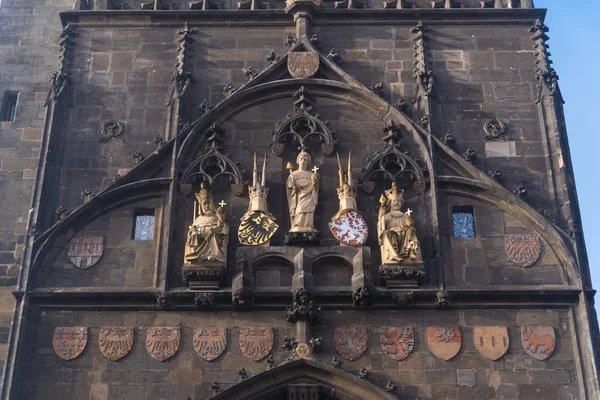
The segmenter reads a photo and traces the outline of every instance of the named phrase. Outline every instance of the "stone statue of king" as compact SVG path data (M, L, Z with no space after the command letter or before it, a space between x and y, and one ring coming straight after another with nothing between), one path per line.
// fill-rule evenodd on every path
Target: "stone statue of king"
M423 264L420 245L416 232L415 223L411 215L412 211L409 209L405 212L401 211L404 203L403 194L403 190L398 189L396 183L394 182L391 189L386 191L381 197L380 202L380 207L378 219L378 235L383 265L418 264Z
M286 186L289 210L289 214L291 219L291 228L289 232L316 232L314 225L314 216L318 200L319 183L320 179L319 175L317 174L318 168L309 169L312 162L311 156L304 150L299 153L297 159L298 169L294 171L290 163L286 168L290 171Z
M214 267L225 266L227 258L227 248L229 232L229 227L225 218L225 210L221 207L215 210L215 207L211 192L202 185L200 190L196 195L198 202L195 206L193 224L189 227L185 251L185 265L192 265Z

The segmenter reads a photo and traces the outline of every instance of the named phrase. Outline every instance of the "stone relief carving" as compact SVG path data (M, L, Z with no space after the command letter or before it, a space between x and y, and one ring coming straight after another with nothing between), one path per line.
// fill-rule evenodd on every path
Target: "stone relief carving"
M462 344L462 338L460 330L457 326L427 326L427 341L430 351L439 358L443 360L448 361L455 357L460 351Z
M318 71L320 63L320 58L319 54L313 51L314 52L291 52L288 54L287 63L289 73L293 78L302 79L307 79L313 77Z
M104 249L104 237L100 236L78 236L70 240L68 247L68 256L71 262L80 269L85 270L95 265L101 259Z
M336 327L334 330L334 347L339 355L346 360L351 361L355 361L363 355L368 346L368 336L366 327L358 327L346 326L344 327Z
M101 328L99 336L99 345L101 353L111 361L116 361L121 359L127 355L131 350L134 344L135 330L133 327L105 327L107 326Z
M309 289L301 288L292 292L292 308L288 308L286 311L286 318L288 322L295 323L298 321L307 321L311 322L315 321L318 317L320 309L314 305L313 294Z
M146 340L146 348L151 357L156 360L162 362L174 356L178 350L180 345L180 328L176 327L151 327L147 329Z
M474 327L474 341L476 349L485 357L490 360L495 361L504 356L508 350L510 339L507 327L499 326L488 326L484 327Z
M205 361L213 361L223 354L227 346L227 328L214 328L216 327L202 328L197 327L194 329L193 342L193 347L197 355Z
M400 361L405 359L413 352L415 341L413 327L384 327L380 329L380 343L383 352L395 361Z
M368 236L368 227L360 211L358 211L356 201L356 189L352 177L351 152L348 157L348 166L347 173L344 169L338 153L337 157L338 161L339 184L337 191L339 202L339 207L338 212L334 215L329 223L329 227L335 238L342 244L352 246L361 246L365 244Z
M484 137L484 141L497 140L510 140L506 135L506 131L507 129L506 124L502 121L498 119L494 118L487 121L484 125L485 136Z
M79 357L86 348L88 337L88 327L77 326L75 327L59 327L55 328L53 338L53 348L58 357L65 361L69 361Z
M119 121L114 120L110 120L102 123L101 130L102 136L98 139L98 143L105 143L113 139L122 142L122 138L121 140L120 137L124 132L124 124Z
M534 358L541 361L548 359L554 352L556 343L556 338L554 328L550 326L526 326L521 328L521 340L523 347L528 354Z
M505 249L507 257L514 263L525 268L530 267L536 263L541 254L541 246L539 238L537 235L527 234L505 234Z
M268 356L273 347L274 336L272 328L262 327L257 327L253 328L240 328L239 346L242 352L249 360L256 362L260 361Z
M238 236L239 242L243 245L252 246L269 245L270 240L279 228L274 215L268 211L267 200L269 188L266 184L266 174L267 156L265 153L261 175L259 175L257 167L257 156L254 152L254 160L253 181L252 186L248 185L248 189L250 200L248 209L242 218L238 232Z

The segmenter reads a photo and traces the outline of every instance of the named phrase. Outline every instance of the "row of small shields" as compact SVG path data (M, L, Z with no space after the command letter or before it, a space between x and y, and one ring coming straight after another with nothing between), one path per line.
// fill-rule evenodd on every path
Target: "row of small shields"
M99 334L99 345L101 353L111 361L118 361L127 355L133 348L136 330L132 327L102 327ZM152 358L158 361L166 361L177 353L181 343L180 327L149 327L146 334L146 349ZM53 348L58 357L66 361L72 360L80 356L86 348L88 340L88 327L59 327L55 328L53 340ZM205 361L213 361L223 354L227 346L227 328L206 328L196 327L193 336L193 347L196 353ZM239 345L242 352L247 358L253 361L259 361L265 358L272 350L274 337L272 328L260 328L244 328L240 329Z
M443 360L448 361L457 356L462 347L462 336L459 326L428 326L427 331L427 342L429 349L434 355ZM474 343L477 350L486 358L493 361L498 360L505 355L509 348L510 341L508 328L500 326L474 327ZM380 329L380 343L383 353L396 361L401 361L407 358L414 350L415 342L415 336L413 327L385 327ZM554 328L549 326L521 327L521 340L524 350L535 359L543 361L551 356L555 350L556 340ZM367 327L337 327L334 331L334 346L338 354L343 358L349 361L355 361L364 354L368 346L368 338Z

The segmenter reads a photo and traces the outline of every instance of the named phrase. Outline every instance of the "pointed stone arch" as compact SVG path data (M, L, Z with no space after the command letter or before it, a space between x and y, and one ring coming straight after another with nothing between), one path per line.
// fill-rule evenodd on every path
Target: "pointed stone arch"
M272 369L265 371L228 388L212 397L211 400L264 400L278 398L286 393L289 385L299 384L317 386L322 398L334 400L394 400L398 398L369 382L343 371L312 360L302 359L287 363Z

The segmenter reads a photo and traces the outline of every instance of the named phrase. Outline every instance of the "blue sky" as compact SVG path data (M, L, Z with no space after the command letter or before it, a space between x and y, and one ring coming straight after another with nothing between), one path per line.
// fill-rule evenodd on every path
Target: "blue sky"
M535 0L535 7L548 9L546 24L550 28L549 39L551 58L560 78L559 84L566 102L565 109L569 139L573 161L579 200L582 214L583 224L594 288L600 288L600 207L598 206L600 198L600 177L597 173L599 165L593 162L600 160L600 75L597 70L600 66L600 48L598 41L600 34L600 0Z

